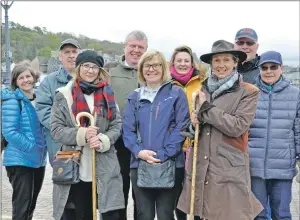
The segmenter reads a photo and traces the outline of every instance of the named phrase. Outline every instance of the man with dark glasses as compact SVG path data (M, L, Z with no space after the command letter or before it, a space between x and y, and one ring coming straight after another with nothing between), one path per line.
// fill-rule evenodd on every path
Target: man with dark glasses
M269 51L261 54L259 64L260 73L257 78L256 85L260 90L256 111L256 114L249 131L249 154L250 160L251 190L264 207L264 209L254 220L262 220L267 219L268 201L269 198L271 213L271 219L276 220L282 219L291 220L290 204L292 199L292 185L294 176L297 174L296 164L296 160L299 160L300 150L300 91L298 87L292 85L290 81L282 75L283 71L283 64L281 54L275 51Z
M234 47L237 50L243 51L247 54L247 58L243 63L239 63L238 67L238 71L243 77L243 81L253 84L255 83L255 77L257 77L259 73L258 64L259 60L259 56L257 54L258 46L259 46L257 42L258 40L257 34L253 29L249 28L245 28L241 29L236 33Z

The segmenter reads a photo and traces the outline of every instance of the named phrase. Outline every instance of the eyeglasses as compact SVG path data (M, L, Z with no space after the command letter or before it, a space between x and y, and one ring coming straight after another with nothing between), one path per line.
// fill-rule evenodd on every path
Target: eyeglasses
M248 46L252 46L256 43L252 41L236 41L236 44L240 46L244 45L245 44Z
M146 64L142 67L146 70L150 70L151 66L154 70L157 70L163 65L159 63L155 63L153 64Z
M97 65L91 66L88 64L82 64L81 66L83 70L83 71L88 72L92 67L92 71L95 73L98 73L100 69Z
M279 65L272 65L270 66L262 66L259 68L263 71L267 71L268 69L273 70L273 71L278 69L279 67Z

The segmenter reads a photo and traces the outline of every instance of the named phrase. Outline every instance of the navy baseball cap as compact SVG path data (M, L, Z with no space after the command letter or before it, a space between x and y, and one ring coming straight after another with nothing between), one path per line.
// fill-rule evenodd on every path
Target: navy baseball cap
M244 28L242 29L241 29L236 33L235 40L238 40L240 38L244 38L242 37L248 38L256 42L257 42L258 38L257 33L255 32L256 31L250 28Z
M261 54L259 63L258 65L260 66L265 63L269 62L271 63L275 63L281 65L282 65L282 57L280 53L275 51L268 51L266 52L262 54Z

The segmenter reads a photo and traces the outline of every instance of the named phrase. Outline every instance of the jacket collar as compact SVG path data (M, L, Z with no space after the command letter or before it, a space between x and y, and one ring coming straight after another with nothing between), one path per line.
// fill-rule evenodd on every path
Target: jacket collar
M243 72L247 72L256 68L258 68L258 64L260 59L260 56L256 55L257 56L253 59L249 61L242 63L244 64L240 63L239 62L238 68L238 72L243 73Z
M200 79L200 72L196 69L195 68L191 78L187 83L186 85L183 85L174 78L172 78L172 83L181 87L186 87L191 83L198 80L200 84L202 82L203 82L205 78L204 79Z
M12 99L23 100L25 102L29 103L30 101L24 93L18 88L14 91L13 92L10 88L6 88L1 91L1 99L2 101Z
M274 84L272 89L271 91L275 93L279 93L280 92L292 83L288 79L282 75L280 80L279 80ZM270 91L263 85L261 80L261 76L259 74L259 77L257 77L256 84L259 89L265 92L269 93Z
M125 69L133 70L137 70L138 69L130 66L128 66L124 64L125 58L125 54L123 54L120 59L119 64L121 66Z
M60 68L56 73L56 77L58 81L64 83L68 83L72 78L72 76L66 74L65 71L66 71L64 67L62 65Z

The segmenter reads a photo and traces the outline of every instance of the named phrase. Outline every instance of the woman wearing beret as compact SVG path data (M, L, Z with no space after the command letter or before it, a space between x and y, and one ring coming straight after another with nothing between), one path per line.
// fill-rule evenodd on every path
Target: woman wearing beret
M223 40L219 40L213 44L211 53L202 55L200 58L203 62L210 64L212 70L211 74L202 84L202 89L198 92L200 111L191 113L191 120L193 125L200 122L200 129L197 160L196 177L194 215L201 219L216 220L252 220L262 209L260 204L251 191L248 149L248 130L255 115L256 105L259 93L259 90L253 85L243 82L237 70L237 63L245 60L247 56L244 52L233 50L233 44ZM190 157L187 168L185 185L177 207L188 214L190 210L192 169L193 158Z
M52 110L51 119L51 134L54 139L62 144L62 151L78 150L82 149L81 161L79 171L80 183L70 185L54 184L53 197L53 216L56 220L60 220L69 195L71 195L75 203L76 216L76 220L92 220L92 149L96 149L96 166L97 188L98 197L97 201L99 211L102 215L103 220L119 220L118 210L124 208L124 199L122 185L122 179L114 145L121 133L121 120L120 115L111 86L108 83L108 73L102 69L104 63L103 58L93 51L87 50L78 55L76 62L76 75L73 81L71 81L64 87L58 89ZM76 115L80 112L86 112L91 113L95 110L95 126L89 126L89 122L84 119L81 120L81 127L78 128L75 123Z

